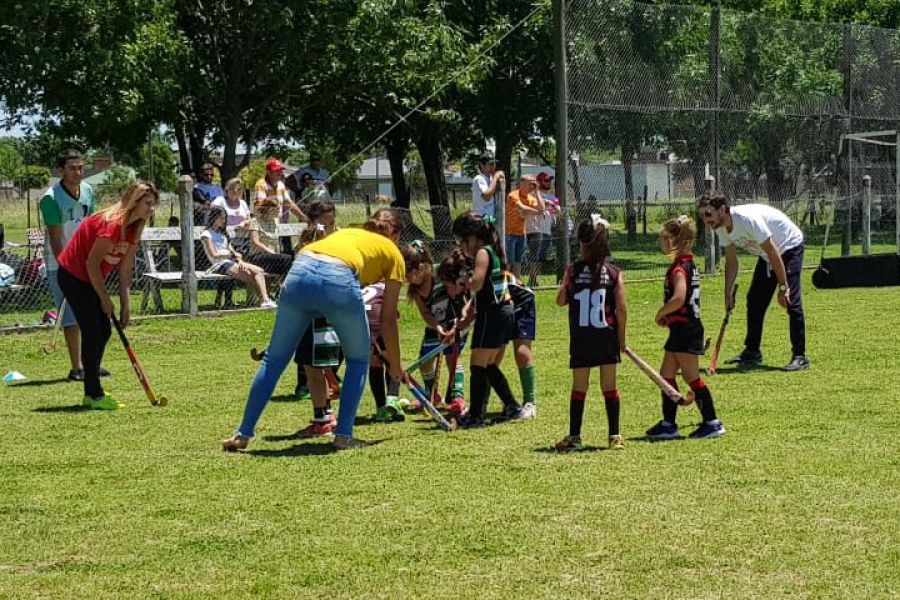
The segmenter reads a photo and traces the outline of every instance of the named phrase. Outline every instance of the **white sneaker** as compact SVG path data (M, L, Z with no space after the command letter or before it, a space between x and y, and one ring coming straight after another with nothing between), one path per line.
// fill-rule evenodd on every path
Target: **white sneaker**
M260 308L265 309L273 309L277 308L277 304L274 300L270 300L260 304Z
M533 403L526 403L522 408L522 412L520 418L522 420L531 420L537 418L537 406Z

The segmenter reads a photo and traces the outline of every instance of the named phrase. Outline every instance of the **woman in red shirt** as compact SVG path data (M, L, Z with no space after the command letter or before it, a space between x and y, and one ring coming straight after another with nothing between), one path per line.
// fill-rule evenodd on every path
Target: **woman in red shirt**
M81 354L85 372L83 405L94 409L114 410L123 406L103 391L99 377L99 368L105 348L111 334L110 314L115 310L104 281L110 272L119 267L120 320L124 328L130 321L130 290L135 256L144 226L153 214L159 198L158 192L151 182L138 181L131 185L116 204L92 215L83 221L59 256L59 286L74 313L82 334Z

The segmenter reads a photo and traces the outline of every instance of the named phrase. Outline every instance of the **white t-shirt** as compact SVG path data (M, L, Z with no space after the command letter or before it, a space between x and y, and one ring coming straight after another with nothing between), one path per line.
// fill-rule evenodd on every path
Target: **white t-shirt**
M768 256L759 245L769 238L780 254L800 245L804 240L802 231L782 212L770 206L761 204L748 204L729 208L734 229L729 233L724 226L716 229L722 248L732 244L762 258L768 262Z
M481 215L486 215L495 216L495 210L494 199L485 200L482 195L490 188L491 178L483 173L479 173L473 180L471 189L472 191L472 209L474 213Z
M212 202L211 206L217 206L222 208L227 213L227 226L235 227L246 221L250 216L250 211L246 202L242 199L239 200L239 206L236 208L230 208L227 203L225 197L219 196Z
M552 227L555 215L557 211L554 209L555 205L553 201L557 198L553 192L545 192L539 190L540 195L544 202L547 209L546 214L541 217L541 233L547 236L552 236Z
M211 256L207 248L206 244L203 244L203 248L210 263L215 264L224 260L231 258L231 253L229 247L229 242L228 238L224 233L207 228L200 235L201 240L206 239L210 239L216 253L216 256Z

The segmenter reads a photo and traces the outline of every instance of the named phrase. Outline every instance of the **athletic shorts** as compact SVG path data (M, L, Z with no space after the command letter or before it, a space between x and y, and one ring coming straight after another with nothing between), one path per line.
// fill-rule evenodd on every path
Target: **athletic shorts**
M514 310L515 319L512 339L517 340L536 340L536 305L533 294L527 301L515 305Z
M438 347L441 343L436 331L427 327L426 328L420 348L419 357L424 356ZM467 339L467 335L465 335L460 338L459 347L461 353L464 350ZM453 352L454 346L452 345L446 348L442 353L447 357L451 356Z
M474 325L472 347L474 349L498 349L505 346L512 338L515 322L514 310L512 304L507 303L502 305L493 307L477 314Z
M665 351L686 353L698 355L704 355L704 329L701 322L697 322L693 325L681 323L670 324L669 329L669 336L664 347Z
M54 299L56 310L61 306L64 296L59 286L57 276L59 271L53 270L47 272L48 284ZM62 319L62 327L76 326L77 322L73 311L67 302L64 314L57 317Z
M589 368L612 364L617 364L621 362L617 333L611 328L604 331L603 335L595 333L592 337L592 343L588 344L576 339L570 339L570 355L569 368L573 369L582 368Z
M235 261L228 259L229 260L224 260L214 264L207 269L206 274L218 274L225 275L230 268L236 264Z
M342 357L340 341L336 333L326 320L317 317L313 325L309 326L299 344L295 353L295 362L300 365L319 367L336 367L340 365Z

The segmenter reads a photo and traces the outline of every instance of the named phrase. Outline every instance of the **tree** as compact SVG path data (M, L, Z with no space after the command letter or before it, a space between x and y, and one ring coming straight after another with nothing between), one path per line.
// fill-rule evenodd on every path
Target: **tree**
M51 175L50 170L44 166L26 165L19 170L15 177L15 185L20 191L20 195L28 195L30 190L43 188L48 185Z
M175 192L177 185L177 158L161 135L154 133L150 144L152 148L152 162L148 145L141 146L138 159L137 177L146 180L151 180L160 191Z
M21 155L13 144L5 141L0 143L0 181L7 182L15 182L24 166L24 162Z

